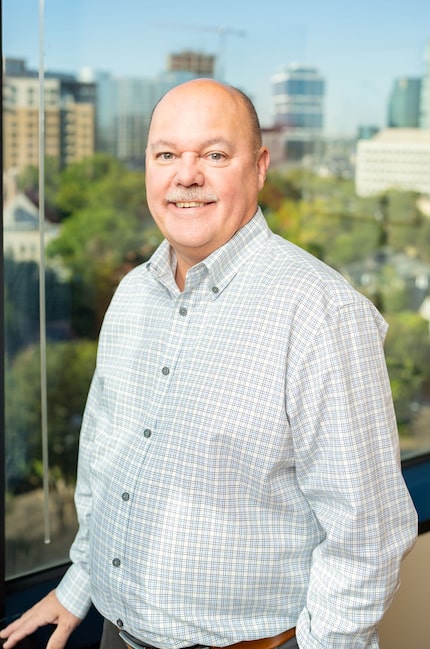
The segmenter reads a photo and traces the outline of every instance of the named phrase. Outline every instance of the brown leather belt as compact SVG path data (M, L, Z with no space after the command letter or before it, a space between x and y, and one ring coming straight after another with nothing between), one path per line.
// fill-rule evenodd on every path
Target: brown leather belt
M223 648L213 647L204 647L199 645L195 645L185 649L276 649L294 637L295 637L296 628L294 627L282 633L272 637L245 641L241 641ZM137 641L134 645L127 644L127 638L131 643L131 636L124 633L123 638L126 644L127 649L136 649L136 647L144 649L157 649L143 642Z
M296 629L294 627L276 636L266 638L243 641L225 647L222 649L275 649L291 639L295 636ZM217 649L219 648L211 647L211 649Z

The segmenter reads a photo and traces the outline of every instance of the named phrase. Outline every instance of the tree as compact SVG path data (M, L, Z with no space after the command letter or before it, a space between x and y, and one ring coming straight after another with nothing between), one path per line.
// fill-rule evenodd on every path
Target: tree
M58 165L58 161L54 158L50 157L46 157L44 161L44 181L45 201L50 206L54 206L57 201L57 196L60 180ZM38 198L39 194L39 168L35 166L31 165L22 170L18 178L17 185L19 190L33 197Z
M49 451L50 468L53 475L63 478L67 482L75 479L76 463L80 425L90 381L94 370L96 353L96 343L92 341L72 341L48 344L46 352L47 373ZM27 490L40 486L41 482L40 468L41 460L41 411L40 348L37 344L29 347L18 354L13 364L7 368L5 376L6 390L5 414L6 418L6 462L9 490L14 492Z
M390 325L385 346L386 357L398 422L403 425L411 421L415 406L422 404L430 396L425 394L425 390L430 383L430 340L428 330L428 324L419 314L407 311L386 316Z
M143 176L141 172L129 170L117 160L104 154L98 154L92 158L70 165L61 175L57 204L64 216L59 236L47 247L47 254L51 262L56 261L68 272L73 302L72 314L73 329L77 335L94 337L98 335L101 322L121 274L121 269L129 268L147 259L161 240L161 236L154 226L148 210Z
M146 203L146 193L143 174L138 171L130 171L118 160L106 154L99 153L90 158L71 164L61 172L59 186L56 198L56 204L64 216L70 216L81 210L90 206L95 208L103 206L124 210L129 209L133 210L138 218L149 220L149 213Z

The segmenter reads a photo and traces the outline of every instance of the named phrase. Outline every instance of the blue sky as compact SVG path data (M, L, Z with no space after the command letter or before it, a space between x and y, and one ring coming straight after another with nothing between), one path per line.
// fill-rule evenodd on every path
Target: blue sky
M424 48L430 37L430 0L361 0L355 3L338 0L267 0L257 3L246 0L219 0L215 3L190 0L114 0L45 0L45 68L76 73L85 67L108 71L114 75L134 77L154 77L166 67L167 54L185 49L199 50L209 54L222 54L225 80L241 87L252 96L264 125L271 124L271 76L283 66L296 62L317 67L327 80L326 132L330 134L346 134L354 132L358 123L385 125L387 99L394 79L401 76L421 77L424 70ZM38 0L2 0L3 56L26 58L29 67L38 67Z

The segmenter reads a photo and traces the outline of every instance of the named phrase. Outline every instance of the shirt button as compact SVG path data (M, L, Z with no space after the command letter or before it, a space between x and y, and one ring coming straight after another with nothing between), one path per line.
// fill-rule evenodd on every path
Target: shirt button
M182 316L186 316L187 314L187 309L184 307L180 307L179 312L180 315Z
M113 566L115 567L119 567L121 564L121 562L119 558L114 558L112 561Z
M123 495L121 496L123 501L125 502L129 501L130 497L129 493L125 492L121 494Z
M162 368L162 374L166 376L169 374L170 370L169 368L165 366L165 367Z
M152 433L150 429L145 429L143 432L143 434L145 438L149 438L150 437Z
M122 620L120 619L119 618L116 622L117 627L122 628L123 628L124 625Z
M219 293L219 288L217 286L213 286L212 288L212 292L215 294Z

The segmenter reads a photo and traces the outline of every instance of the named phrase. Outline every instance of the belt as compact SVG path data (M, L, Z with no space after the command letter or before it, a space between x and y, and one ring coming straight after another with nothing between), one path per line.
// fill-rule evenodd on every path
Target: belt
M224 648L225 649L275 649L295 637L295 627L294 627L275 636L266 638L252 640L242 641ZM218 648L212 647L209 649L216 649Z
M201 645L193 645L183 649L276 649L294 637L296 629L294 627L273 637L251 640L241 641L223 648L212 647ZM121 630L119 634L125 643L128 649L159 649L151 645L136 639L128 633Z

